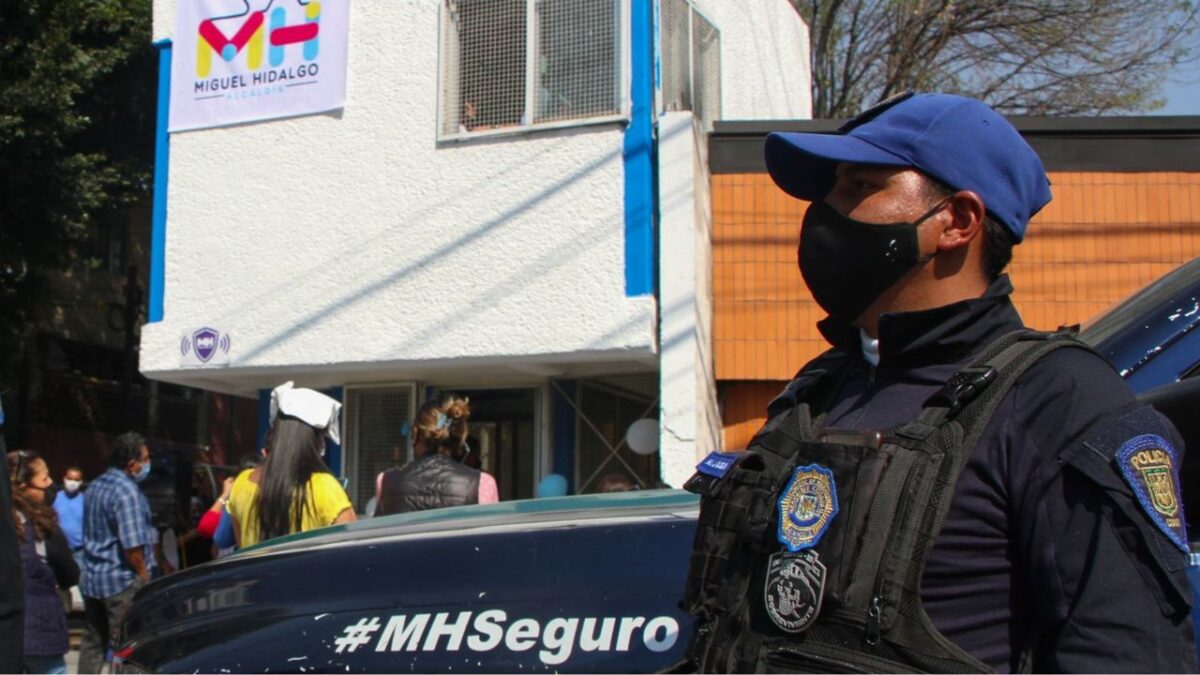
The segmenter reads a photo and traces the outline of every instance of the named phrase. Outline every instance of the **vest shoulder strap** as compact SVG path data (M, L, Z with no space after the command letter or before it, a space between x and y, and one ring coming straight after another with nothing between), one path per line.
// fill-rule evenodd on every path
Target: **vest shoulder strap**
M1061 348L1079 348L1092 351L1091 347L1076 338L1073 330L1046 332L1025 329L1009 333L999 338L987 347L967 366L961 369L937 392L928 399L917 419L903 426L896 432L897 436L915 441L923 441L949 421L956 420L963 429L963 441L960 447L968 453L979 440L998 407L1012 388L1028 369L1049 353Z

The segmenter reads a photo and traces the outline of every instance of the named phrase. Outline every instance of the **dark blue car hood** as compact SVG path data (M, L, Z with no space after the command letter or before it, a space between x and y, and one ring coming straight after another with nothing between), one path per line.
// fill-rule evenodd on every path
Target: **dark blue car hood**
M231 672L506 671L656 671L681 658L692 622L678 607L698 506L697 497L678 491L649 492L525 501L441 510L369 520L283 538L155 582L138 593L126 624L125 662L130 666L149 670Z

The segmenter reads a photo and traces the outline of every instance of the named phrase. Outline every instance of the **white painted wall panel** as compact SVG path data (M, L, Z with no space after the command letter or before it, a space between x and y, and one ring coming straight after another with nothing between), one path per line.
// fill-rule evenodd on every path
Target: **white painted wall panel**
M670 113L660 118L659 171L661 191L660 264L661 329L660 414L661 477L668 484L678 488L693 473L695 464L707 453L720 447L720 426L712 364L711 235L706 171L703 162L701 139L696 133L691 112Z
M647 359L656 351L654 298L624 296L623 125L615 124L438 145L436 139L438 1L434 0L355 2L352 8L348 104L337 113L171 135L164 320L143 329L142 368L146 373L180 376L180 338L206 324L232 334L231 370L246 370L386 363L403 372L403 364L427 360L573 354L578 360ZM157 0L155 35L166 38L170 0ZM221 378L210 368L204 377Z
M700 11L717 26L721 34L722 88L722 119L732 120L755 119L811 119L811 88L808 29L788 0L694 0Z

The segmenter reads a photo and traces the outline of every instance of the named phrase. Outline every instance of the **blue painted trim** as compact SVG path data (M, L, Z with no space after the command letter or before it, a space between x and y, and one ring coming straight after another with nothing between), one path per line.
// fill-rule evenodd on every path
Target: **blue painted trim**
M335 476L340 477L344 474L342 463L342 446L334 443L326 437L326 449L325 462ZM342 387L333 387L322 391L339 402L344 402L344 391ZM344 427L345 411L343 407L342 415L343 427L342 431L344 434Z
M168 132L172 52L172 44L170 40L161 40L154 45L159 51L159 64L155 143L155 151L148 301L148 323L161 322L164 312L165 254L165 236L167 212L167 197L169 154L169 136Z
M576 413L570 403L557 389L552 387L552 433L553 453L552 472L564 476L567 480L569 495L575 492L576 427ZM573 400L576 395L577 385L575 380L560 380L556 382L564 393Z
M264 439L270 425L270 409L271 389L260 389L258 399L258 409L257 413L258 425L256 441L256 449L261 449L264 445Z
M656 276L655 223L657 210L654 127L655 74L655 32L654 28L657 0L630 0L631 42L631 118L623 140L625 228L625 294L631 297L654 293Z

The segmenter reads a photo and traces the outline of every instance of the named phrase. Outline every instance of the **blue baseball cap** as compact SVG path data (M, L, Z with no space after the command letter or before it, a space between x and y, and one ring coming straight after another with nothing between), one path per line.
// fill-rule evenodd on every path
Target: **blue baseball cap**
M913 168L956 190L971 190L981 197L989 214L1013 233L1018 242L1023 239L1029 220L1052 199L1049 180L1039 157L1007 120L984 103L965 97L943 94L913 94L909 92L883 102L844 124L835 134L774 132L768 135L765 145L766 167L779 188L797 198L812 201L823 199L834 186L836 164L845 162Z

